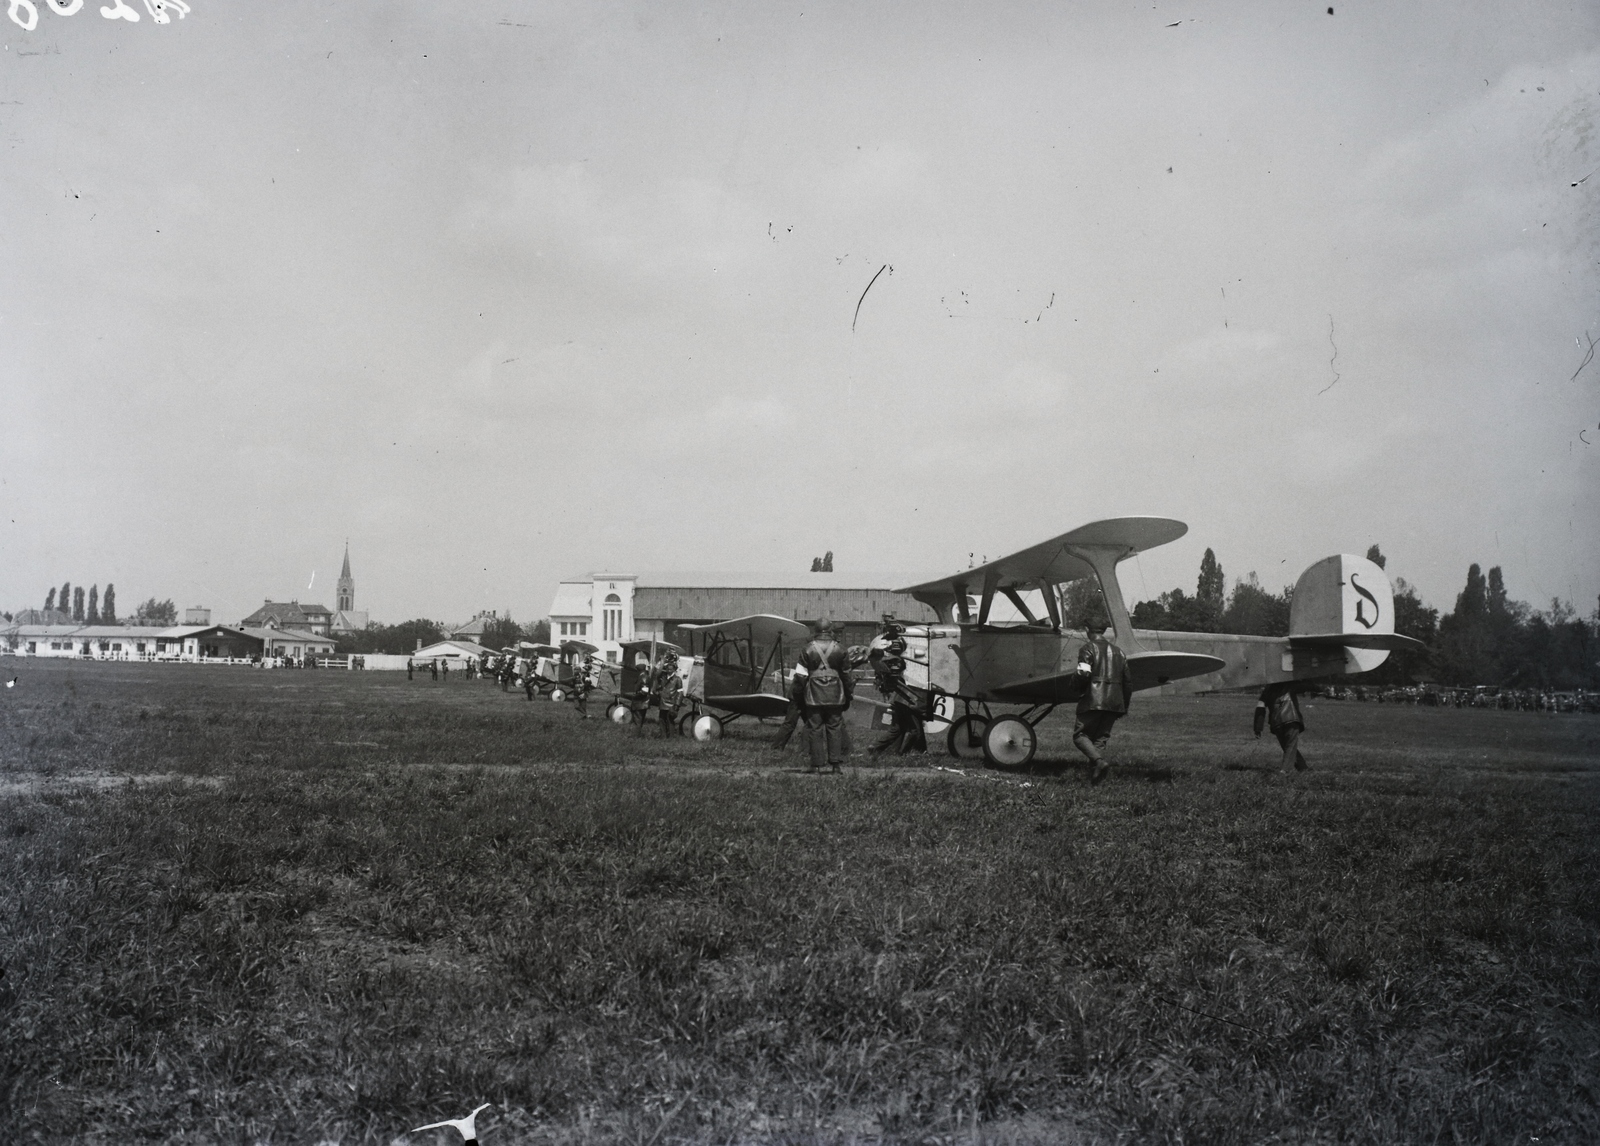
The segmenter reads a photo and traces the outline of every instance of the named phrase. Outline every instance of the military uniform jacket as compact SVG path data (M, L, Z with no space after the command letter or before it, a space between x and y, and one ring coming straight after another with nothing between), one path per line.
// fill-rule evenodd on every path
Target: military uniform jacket
M1266 709L1268 728L1275 734L1293 724L1305 725L1295 692L1288 685L1270 686L1263 692L1259 704Z
M811 675L825 666L834 670L839 676L843 690L843 702L836 707L848 707L853 689L847 653L841 644L830 639L816 639L807 644L801 655L795 671L796 677L804 677L808 683ZM813 694L808 691L804 693L808 705L815 703Z
M1078 704L1078 712L1100 711L1120 714L1127 712L1132 691L1130 674L1125 656L1117 646L1102 637L1080 646L1077 662L1090 664L1088 691Z

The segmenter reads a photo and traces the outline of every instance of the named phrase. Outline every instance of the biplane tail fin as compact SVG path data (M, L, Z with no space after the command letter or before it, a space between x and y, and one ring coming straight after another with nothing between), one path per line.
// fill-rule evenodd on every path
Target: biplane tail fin
M1300 575L1293 593L1290 617L1290 645L1292 650L1348 650L1346 672L1368 672L1382 664L1390 651L1423 647L1421 642L1394 633L1393 589L1383 569L1371 560L1348 554L1335 554L1313 564Z

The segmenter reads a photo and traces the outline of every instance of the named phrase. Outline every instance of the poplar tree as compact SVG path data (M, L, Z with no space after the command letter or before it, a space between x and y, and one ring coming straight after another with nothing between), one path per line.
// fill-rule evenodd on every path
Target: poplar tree
M115 601L114 584L108 583L101 608L101 614L102 624L113 625L117 623L115 608Z
M1226 603L1225 596L1225 578L1224 573L1212 550L1208 547L1203 555L1197 584L1196 603L1200 631L1218 632Z
M59 593L57 601L57 609L68 616L69 620L71 615L71 589L70 582L64 582Z
M84 590L80 586L73 589L73 607L72 614L74 622L82 624L85 619L85 597Z
M88 595L87 605L86 624L95 625L100 624L100 619L98 603L99 594L97 585L92 586Z
M49 589L44 606L45 612L53 611L55 606L56 590L53 586Z

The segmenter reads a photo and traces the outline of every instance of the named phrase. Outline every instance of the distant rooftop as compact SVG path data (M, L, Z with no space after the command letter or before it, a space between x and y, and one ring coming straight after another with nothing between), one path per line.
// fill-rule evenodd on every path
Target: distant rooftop
M692 589L699 588L821 590L889 590L915 582L924 574L879 571L816 573L806 572L759 572L686 571L682 572L614 573L592 573L563 580L569 584L609 579L632 580L639 589Z

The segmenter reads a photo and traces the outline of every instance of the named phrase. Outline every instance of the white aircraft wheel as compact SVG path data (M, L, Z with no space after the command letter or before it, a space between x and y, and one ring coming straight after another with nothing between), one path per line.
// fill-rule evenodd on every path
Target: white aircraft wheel
M699 718L694 722L693 731L694 738L698 741L711 741L720 739L723 734L723 728L721 722L714 717L707 715Z
M632 718L631 709L625 705L617 703L610 706L607 711L607 716L612 722L620 725L629 723Z
M1023 767L1031 760L1037 747L1037 735L1035 729L1020 717L1008 715L999 717L989 725L983 736L983 748L985 757L991 765L1009 768Z
M950 726L946 739L947 750L951 756L965 760L978 760L984 758L984 735L988 725L987 718L978 714L966 714L956 719Z
M564 701L566 697L565 693L562 689L558 688L551 691L548 698L554 703L560 703Z

